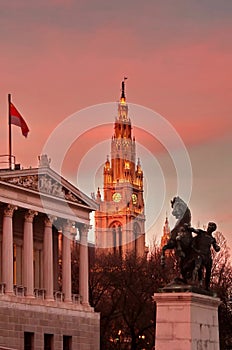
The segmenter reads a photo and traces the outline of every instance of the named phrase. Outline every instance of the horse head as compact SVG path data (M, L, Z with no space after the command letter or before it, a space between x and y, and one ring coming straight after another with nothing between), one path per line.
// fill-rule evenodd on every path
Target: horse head
M186 218L185 222L188 223L190 222L191 216L190 211L186 203L178 196L176 197L174 197L173 200L171 200L172 214L178 221L183 220L181 219ZM187 218L186 216L187 214Z

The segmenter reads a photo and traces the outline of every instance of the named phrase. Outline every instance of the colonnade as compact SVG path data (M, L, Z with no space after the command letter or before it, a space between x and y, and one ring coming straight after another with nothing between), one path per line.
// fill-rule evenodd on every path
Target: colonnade
M17 206L9 204L4 208L3 216L2 235L2 281L5 285L5 294L13 294L13 217L14 211L18 209ZM34 276L33 253L34 249L33 244L33 221L38 212L31 210L26 210L24 217L23 240L23 285L26 289L26 297L34 298ZM45 296L46 300L54 300L53 253L53 232L52 227L57 218L51 215L45 215L44 220L43 245L43 256L44 260L43 267L43 283L45 291ZM63 219L62 232L62 292L64 295L64 302L72 302L71 259L71 244L73 222L69 220ZM81 297L83 305L89 305L88 290L88 244L87 239L89 226L81 223L76 223L80 234L80 254L79 277L79 293Z

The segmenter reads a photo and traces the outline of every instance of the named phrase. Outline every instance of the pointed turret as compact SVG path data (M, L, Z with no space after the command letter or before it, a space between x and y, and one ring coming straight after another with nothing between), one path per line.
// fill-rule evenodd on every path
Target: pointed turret
M111 195L109 195L109 188L111 187L112 179L112 169L110 163L109 157L107 154L107 159L104 166L104 199L107 200L111 200Z
M135 173L136 178L136 182L139 187L139 188L143 188L143 173L139 157L138 159Z
M107 160L106 160L104 169L108 171L110 170L110 166L109 155L107 155Z
M166 245L168 241L170 238L170 228L168 218L166 213L166 216L165 223L163 229L163 234L161 238L161 248L165 245Z
M101 195L99 187L98 188L96 196L96 201L99 202L101 201Z

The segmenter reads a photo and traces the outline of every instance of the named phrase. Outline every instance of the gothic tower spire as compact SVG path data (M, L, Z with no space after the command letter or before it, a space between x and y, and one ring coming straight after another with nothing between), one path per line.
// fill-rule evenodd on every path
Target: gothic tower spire
M163 228L163 234L161 238L161 248L165 245L166 245L168 241L170 238L170 232L171 232L168 219L167 214L166 212L166 217L165 222Z
M126 122L124 121L130 122L130 120L128 116L128 106L126 102L125 85L125 80L128 78L124 78L124 79L121 84L121 93L120 100L118 104L118 120L122 122Z
M103 183L104 199L100 201L100 208L95 214L96 240L96 248L103 248L103 245L108 245L108 250L118 252L123 256L130 251L134 250L138 256L142 256L145 252L145 229L144 225L145 221L143 193L143 173L140 161L136 164L136 148L135 137L132 138L132 127L128 112L128 106L126 101L125 84L126 77L121 84L121 92L120 99L118 103L118 114L115 120L114 127L114 133L111 142L111 157L106 160L103 171L104 185Z

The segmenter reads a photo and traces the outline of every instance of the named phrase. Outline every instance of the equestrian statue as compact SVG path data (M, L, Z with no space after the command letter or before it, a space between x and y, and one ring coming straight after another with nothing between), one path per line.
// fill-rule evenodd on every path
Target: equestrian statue
M172 214L177 220L175 225L170 234L170 238L167 243L162 249L161 261L161 265L165 266L165 250L174 250L178 258L180 271L182 279L175 279L185 284L189 283L195 285L203 286L203 282L204 270L205 272L205 289L209 290L212 264L211 249L212 246L217 253L221 248L217 245L216 240L211 234L218 228L214 222L209 222L207 230L196 229L191 226L191 212L187 205L178 195L171 200ZM193 238L192 231L195 235Z

